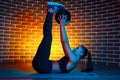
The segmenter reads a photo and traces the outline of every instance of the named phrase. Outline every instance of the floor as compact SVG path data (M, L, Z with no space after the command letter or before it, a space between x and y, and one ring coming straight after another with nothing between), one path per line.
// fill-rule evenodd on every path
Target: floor
M113 80L120 80L120 69L116 68L110 68L103 66L94 66L94 71L89 73L84 72L80 72L80 69L78 67L73 71L71 73L63 74L37 74L32 67L31 64L21 63L23 64L0 64L0 80L110 80L108 79Z

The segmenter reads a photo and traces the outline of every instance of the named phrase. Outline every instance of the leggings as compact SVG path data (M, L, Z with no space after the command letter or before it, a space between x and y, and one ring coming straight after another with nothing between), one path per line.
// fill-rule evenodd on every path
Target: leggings
M46 18L43 28L43 35L44 35L42 40L39 46L35 56L33 59L32 64L33 68L39 73L51 73L52 71L52 61L49 60L50 52L51 48L52 36L52 18L53 14L48 12L46 16Z
M43 36L44 34L43 39L40 45L39 46L35 56L33 59L32 64L33 68L39 73L52 73L52 61L49 60L50 52L51 48L52 36L52 18L53 14L51 13L47 13L45 22L43 28ZM66 66L68 62L68 57L65 56L59 60L58 63L60 67L61 73L66 73L67 71Z

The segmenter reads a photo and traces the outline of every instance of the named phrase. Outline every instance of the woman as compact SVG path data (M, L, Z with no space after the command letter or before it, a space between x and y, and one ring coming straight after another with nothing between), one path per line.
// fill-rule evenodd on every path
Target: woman
M32 64L34 69L39 73L67 73L73 70L77 65L79 60L83 58L88 54L88 59L91 63L91 57L90 52L89 54L87 48L83 47L85 46L80 46L76 48L73 50L71 50L68 40L68 38L66 34L65 25L68 24L70 19L68 19L68 21L66 21L68 17L67 16L63 14L58 17L57 16L59 23L60 21L60 27L61 41L62 45L65 55L64 57L57 61L53 61L49 60L51 46L52 38L52 18L53 14L61 10L65 11L67 10L64 10L65 6L63 4L52 2L48 2L47 5L47 13L46 18L43 29L43 39L41 43L38 48L37 52L33 60ZM85 71L88 69L88 71L92 71L92 70L91 66L90 68L88 67ZM65 12L67 13L69 12Z

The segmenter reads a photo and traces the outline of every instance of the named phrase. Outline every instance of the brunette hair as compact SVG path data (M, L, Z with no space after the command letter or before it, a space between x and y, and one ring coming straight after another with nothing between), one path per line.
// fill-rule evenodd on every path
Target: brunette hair
M92 58L91 54L86 47L82 46L81 46L84 51L84 55L80 58L85 58L86 55L87 57L87 65L86 69L82 69L81 72L92 72L93 70Z

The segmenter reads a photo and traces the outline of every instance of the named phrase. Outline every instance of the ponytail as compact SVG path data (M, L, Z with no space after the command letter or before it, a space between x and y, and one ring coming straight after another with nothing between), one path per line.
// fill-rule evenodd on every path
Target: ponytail
M86 69L81 70L81 72L92 72L93 70L92 57L90 52L87 52L87 57L88 55L87 60L87 65Z

